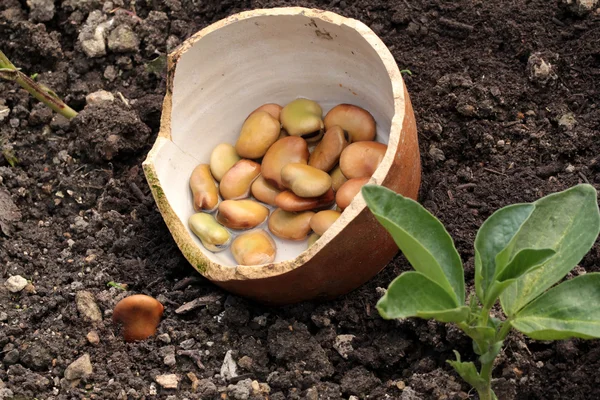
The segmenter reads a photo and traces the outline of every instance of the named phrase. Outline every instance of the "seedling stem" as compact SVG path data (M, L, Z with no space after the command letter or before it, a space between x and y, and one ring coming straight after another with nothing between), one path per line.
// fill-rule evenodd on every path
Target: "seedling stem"
M77 112L64 103L53 91L36 82L31 78L22 72L16 67L12 63L0 49L0 78L16 82L34 97L45 104L53 110L69 119L74 118L77 114Z

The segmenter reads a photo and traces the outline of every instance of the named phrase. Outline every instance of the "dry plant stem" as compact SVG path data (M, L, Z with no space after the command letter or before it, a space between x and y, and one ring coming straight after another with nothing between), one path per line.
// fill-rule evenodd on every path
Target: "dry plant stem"
M69 119L74 118L78 113L67 105L54 94L17 69L10 61L2 51L0 51L0 78L17 82L22 87L30 93L34 97L45 104L53 110Z

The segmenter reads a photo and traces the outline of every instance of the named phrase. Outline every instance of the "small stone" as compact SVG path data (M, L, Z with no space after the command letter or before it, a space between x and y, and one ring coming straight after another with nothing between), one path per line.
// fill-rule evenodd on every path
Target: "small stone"
M176 364L176 360L175 353L170 353L172 354L167 354L163 359L164 364L168 366L172 366Z
M199 393L201 399L211 399L217 395L218 391L217 387L211 380L207 379L202 379L195 382L192 385L192 389ZM194 384L196 382L195 388L194 390Z
M571 173L575 172L575 167L573 165L569 164L566 168L565 170L567 173Z
M83 317L93 322L97 322L102 321L102 314L96 302L93 294L88 291L78 291L75 298L78 310Z
M406 386L405 382L403 381L399 381L395 382L396 387L400 390L404 390Z
M267 316L266 314L264 315L258 316L253 319L253 322L257 323L260 326L266 326L267 322Z
M149 390L149 394L150 396L154 396L157 395L157 389L155 384L151 382Z
M338 335L335 340L333 346L336 351L345 359L347 359L349 354L354 350L351 343L355 336L353 335Z
M108 46L111 51L116 52L133 52L138 50L139 44L139 40L132 28L127 25L119 25L113 30L111 32L108 38Z
M110 65L106 67L103 74L104 78L108 80L109 82L113 82L117 77L118 76L118 72L116 68L114 66Z
M98 333L95 331L90 331L86 336L87 339L89 343L95 345L99 343L100 341L100 339Z
M308 389L307 389L305 397L306 400L319 400L318 390L316 387L312 387ZM354 397L356 396L352 396L350 397Z
M429 154L432 158L434 160L438 162L442 162L446 160L446 158L444 152L440 149L436 147L432 146L429 150Z
M13 128L18 128L20 123L20 120L17 118L11 118L9 121L9 125Z
M497 147L504 147L505 145L505 141L503 140L498 140L496 144Z
M90 12L86 21L78 36L78 40L84 53L90 58L106 56L106 45L105 41L110 22L106 21L107 17L99 10L95 10Z
M566 4L571 12L579 16L583 16L592 11L599 6L598 0L562 0L562 3Z
M190 338L180 343L180 347L186 350L188 350L192 348L195 344L196 343L194 339L192 338Z
M359 397L352 395L349 397L349 400L359 400Z
M241 400L248 400L250 396L252 389L252 379L246 379L241 381L234 385L229 385L227 388L228 394L232 399Z
M65 379L70 381L90 377L93 371L93 370L89 354L86 353L82 356L70 364L65 370L64 375Z
M175 374L166 374L164 375L159 375L155 377L156 382L164 388L169 389L177 389L180 378Z
M476 110L474 106L470 104L466 104L462 103L456 106L456 110L462 115L470 117L475 116L476 112Z
M171 338L170 337L167 333L164 333L159 335L158 334L157 339L160 341L167 344L171 342Z
M55 6L53 0L27 0L27 4L30 9L29 16L32 21L37 22L45 22L49 21L54 17L55 11Z
M221 377L227 381L238 376L236 364L232 356L232 350L228 350L224 358L224 360L220 370Z
M408 385L403 391L400 400L422 400L422 397L418 395L416 391L410 387Z
M272 391L271 390L270 386L266 383L261 382L260 384L259 382L259 390L258 388L259 393L264 394L268 394Z
M238 365L242 368L246 370L251 370L253 363L253 359L247 356L244 356L238 360Z
M527 65L528 75L530 80L541 85L545 85L558 79L558 77L553 66L550 62L550 60L558 60L558 55L551 53L544 54L540 52L536 52L529 57Z
M103 90L101 90L91 93L86 96L86 103L89 105L102 103L100 102L112 102L116 99L115 98L113 94L107 91Z
M0 312L0 322L3 322L8 320L8 316L6 312Z
M5 365L11 365L16 364L19 360L20 355L18 350L17 349L14 349L9 351L4 355L3 362Z
M423 125L423 129L425 133L432 134L438 136L443 132L443 128L441 124L439 123L424 123Z
M198 386L199 380L196 375L192 372L188 372L186 375L192 384L192 391L196 391Z
M25 288L27 286L28 282L26 279L19 275L15 275L10 277L5 281L5 286L10 292L15 293L19 292Z
M562 115L558 121L558 125L564 129L568 131L572 130L575 126L577 123L573 113L567 113L563 115Z

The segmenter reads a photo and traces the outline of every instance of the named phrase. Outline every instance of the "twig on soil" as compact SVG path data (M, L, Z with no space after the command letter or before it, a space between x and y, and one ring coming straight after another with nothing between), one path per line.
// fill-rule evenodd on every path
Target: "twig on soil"
M477 184L473 183L465 183L467 184L462 184L456 187L457 190L459 190L473 188L477 187Z
M447 18L443 17L442 16L439 20L440 24L441 24L446 27L470 32L474 30L474 26L470 25Z
M182 314L193 310L199 307L214 303L219 300L224 296L218 293L211 293L204 296L195 299L183 305L175 310L175 314Z
M485 171L499 175L504 176L506 177L507 175L503 173L490 168L483 168Z
M580 171L579 170L578 174L585 182L589 184L589 182L585 175Z
M187 287L187 286L200 281L197 276L191 276L185 278L178 282L172 287L174 291L183 289Z
M129 186L134 195L143 203L145 203L149 200L148 199L143 193L139 187L134 182L130 181L129 184Z
M74 118L77 114L77 112L64 103L52 90L38 83L15 67L0 49L0 78L16 82L34 97L45 104L53 110L69 119Z

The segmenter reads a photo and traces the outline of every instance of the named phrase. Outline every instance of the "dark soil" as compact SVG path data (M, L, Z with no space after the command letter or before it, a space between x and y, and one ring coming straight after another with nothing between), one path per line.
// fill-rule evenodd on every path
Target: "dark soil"
M252 389L251 380L270 385L269 399L348 399L351 395L371 399L463 399L476 397L445 362L456 348L466 359L475 359L470 343L455 327L422 320L382 321L375 308L378 291L409 266L401 255L373 280L351 294L329 303L307 303L281 308L265 308L224 293L194 272L177 249L152 199L140 166L158 131L165 80L164 69L148 64L201 28L224 17L246 9L295 4L331 10L367 23L391 49L401 69L410 69L412 75L404 74L417 116L424 173L420 201L444 222L465 262L467 282L473 282L473 241L479 225L497 208L516 202L530 201L581 182L600 184L600 13L575 13L557 0L484 1L474 0L240 1L147 0L134 2L89 0L37 1L55 5L55 11L30 10L26 1L0 0L0 47L26 74L35 74L80 112L85 107L85 95L103 88L117 96L111 104L88 107L71 123L49 112L13 83L0 83L0 184L3 201L0 240L0 278L21 275L33 283L16 295L0 288L0 398L12 392L16 399L160 399L267 398ZM513 332L495 367L496 389L501 399L600 399L600 342L592 341L535 342ZM166 306L158 337L134 344L125 344L110 317L115 302L131 293L144 293L156 297ZM128 25L140 39L132 49L91 59L83 52L77 36L93 10L101 17L115 18L115 25ZM93 324L77 310L75 294L85 289L95 294L104 321ZM85 353L89 353L94 372L78 382L63 379L66 367ZM600 271L600 246L596 245L572 274ZM174 312L181 304L209 294L218 299L183 315ZM238 365L237 377L227 382L219 375L227 351ZM338 335L355 335L346 359L332 347ZM179 390L165 389L155 382L156 375L178 374ZM544 61L553 67L544 76L534 72ZM92 345L85 336L95 329L101 342ZM107 285L110 281L126 285L127 292ZM7 192L19 211L6 204Z

